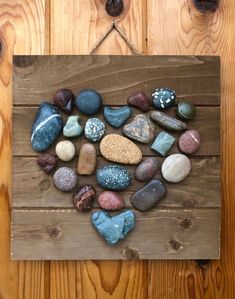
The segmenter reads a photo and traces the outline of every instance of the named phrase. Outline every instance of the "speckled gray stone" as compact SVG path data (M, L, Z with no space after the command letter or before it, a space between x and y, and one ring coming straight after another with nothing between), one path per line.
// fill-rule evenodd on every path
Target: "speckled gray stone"
M53 177L54 183L56 187L60 190L64 192L67 192L73 190L77 185L77 175L73 169L66 167L60 167L55 173Z
M97 142L97 141L101 140L105 132L105 125L100 119L96 118L91 118L86 122L85 129L85 135L87 139L93 142Z

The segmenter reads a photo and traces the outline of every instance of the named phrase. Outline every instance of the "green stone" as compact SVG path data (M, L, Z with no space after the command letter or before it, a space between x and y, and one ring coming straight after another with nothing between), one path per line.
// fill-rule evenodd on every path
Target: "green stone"
M196 111L195 106L191 103L186 101L182 101L178 103L177 113L178 117L182 119L183 120L191 120L195 117Z
M63 135L66 137L77 137L81 135L83 131L83 129L79 123L79 116L77 115L72 115L74 116L69 116L65 126L64 125L63 131Z
M151 149L155 151L159 154L163 156L165 156L170 149L173 145L176 139L171 135L164 131L161 131L157 136L151 147Z

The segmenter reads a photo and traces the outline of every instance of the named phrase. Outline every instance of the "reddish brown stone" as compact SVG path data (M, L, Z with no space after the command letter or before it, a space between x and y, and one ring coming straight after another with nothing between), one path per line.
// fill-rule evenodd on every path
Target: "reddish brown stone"
M160 168L160 163L158 159L154 157L147 159L140 164L139 165L136 170L135 172L135 176L137 180L141 181L145 181L150 179L154 177L154 176Z
M142 91L138 91L133 93L128 97L127 102L129 105L135 107L144 112L148 112L150 109L150 100L148 96L143 92Z
M102 208L106 210L118 210L123 208L124 206L124 202L120 195L114 192L110 191L105 191L101 193L100 194L97 200L99 204L101 207Z
M53 155L48 153L49 154L43 154L39 155L37 159L37 163L45 173L49 174L50 173L54 170L57 164L58 159Z
M61 110L65 113L67 114L71 114L73 109L74 101L75 97L72 91L68 89L60 89L62 90L58 90L54 96L53 101L54 99L54 104Z
M73 200L74 206L78 209L82 211L87 211L91 210L94 204L95 199L96 195L96 192L93 186L91 185L83 185L77 189L73 195Z

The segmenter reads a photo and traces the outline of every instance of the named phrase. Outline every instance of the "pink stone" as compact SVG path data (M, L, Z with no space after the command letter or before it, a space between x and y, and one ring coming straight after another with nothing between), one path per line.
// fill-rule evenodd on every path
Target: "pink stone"
M181 135L178 141L179 149L184 153L188 154L192 154L196 152L199 149L200 145L200 135L198 131L194 130L189 130L187 131Z
M122 198L116 193L111 191L105 191L101 193L100 194L97 200L101 208L105 209L106 210L119 210L123 208L124 206L124 202Z

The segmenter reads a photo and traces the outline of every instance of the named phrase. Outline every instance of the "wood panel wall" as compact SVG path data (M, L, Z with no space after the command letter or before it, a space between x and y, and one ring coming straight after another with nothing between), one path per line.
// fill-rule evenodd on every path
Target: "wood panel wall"
M142 52L149 54L172 54L221 55L222 67L222 178L223 211L222 216L222 259L204 264L193 261L176 261L86 262L40 262L10 262L10 226L11 176L12 165L11 152L11 126L12 94L11 90L12 54L84 54L89 52L98 38L108 29L113 19L105 14L104 8L105 0L0 0L0 166L0 299L84 298L93 299L120 298L201 299L233 299L235 292L235 230L235 202L234 198L235 174L235 128L234 124L235 110L235 86L234 82L235 68L235 4L234 0L221 0L219 9L214 13L202 14L195 10L191 0L125 0L125 12L115 21L134 45ZM130 51L117 32L113 31L96 53L103 54L130 54Z

